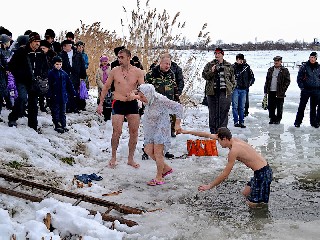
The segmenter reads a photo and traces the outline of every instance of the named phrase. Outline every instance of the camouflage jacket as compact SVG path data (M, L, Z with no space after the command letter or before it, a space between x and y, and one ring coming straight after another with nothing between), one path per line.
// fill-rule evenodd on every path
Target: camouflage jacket
M208 95L215 95L214 82L216 77L216 73L211 71L212 67L217 64L217 60L212 60L214 61L209 62L206 64L202 73L202 77L206 80L205 90L205 94ZM235 80L234 70L231 64L225 60L224 59L222 65L223 67L224 75L226 86L226 93L227 95L231 95L236 85Z
M145 78L145 82L154 85L156 92L157 92L165 96L170 100L179 101L178 89L174 74L172 70L170 68L168 72L164 72L160 71L160 67L161 66L157 65L146 74Z

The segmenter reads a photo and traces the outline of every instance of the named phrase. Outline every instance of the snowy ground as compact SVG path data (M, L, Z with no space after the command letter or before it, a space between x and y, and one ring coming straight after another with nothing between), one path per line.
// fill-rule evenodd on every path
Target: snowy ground
M146 210L160 210L139 215L125 215L112 211L111 213L137 222L139 226L131 227L117 223L114 230L110 230L111 223L103 222L100 215L90 216L85 209L86 205L72 206L74 200L51 195L41 203L34 203L0 194L0 240L9 238L12 234L16 234L18 239L35 239L51 239L60 239L59 235L68 239L77 239L79 235L86 239L216 239L319 239L320 175L320 152L318 148L320 141L320 130L310 127L308 108L301 129L294 128L293 124L299 101L299 90L296 83L297 67L289 68L292 81L285 100L284 111L284 118L280 125L269 125L268 112L261 108L265 76L270 63L275 55L283 55L283 61L288 62L307 61L310 51L292 51L287 52L271 51L243 52L256 77L256 83L250 88L250 115L245 119L246 129L233 128L232 117L229 121L229 127L235 136L246 140L265 156L274 171L274 180L268 209L250 211L240 193L247 180L251 177L252 171L240 164L236 164L228 180L214 190L200 193L196 190L198 185L211 181L225 167L227 150L218 148L219 157L198 157L178 158L168 161L175 171L166 178L166 184L154 187L147 186L146 182L155 176L156 164L151 160L141 160L143 140L142 128L139 132L139 139L135 155L141 169L134 169L126 164L128 137L127 125L125 122L118 152L119 164L115 170L106 167L110 157L111 122L104 123L101 117L95 114L96 102L96 90L92 89L87 110L79 114L68 114L67 119L70 129L68 133L58 134L53 129L50 115L41 112L38 119L42 134L37 133L26 126L27 119L19 119L17 128L9 128L6 123L0 123L0 131L3 135L0 141L0 154L1 172L43 183L67 190L82 193ZM208 131L208 109L204 106L185 108L184 128ZM72 183L73 175L94 172L103 177L103 181L93 182L93 187L77 188ZM178 156L186 154L186 140L196 138L188 135L178 135L172 142L171 152ZM49 233L42 221L47 211L52 214L54 232ZM200 67L213 57L212 52L200 58ZM233 63L237 52L227 52L224 58ZM116 196L103 197L102 194L122 189L122 193ZM66 157L73 157L75 161L72 167L60 160ZM23 166L17 170L9 166L15 160ZM191 92L196 96L201 96L202 91L200 87ZM0 178L0 187L13 187ZM3 110L1 116L6 121L9 111Z

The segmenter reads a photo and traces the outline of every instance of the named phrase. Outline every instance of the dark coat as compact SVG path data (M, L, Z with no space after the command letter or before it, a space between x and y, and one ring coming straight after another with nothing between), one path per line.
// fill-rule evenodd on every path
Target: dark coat
M19 48L14 54L11 59L9 63L9 70L14 76L16 82L26 85L27 87L31 87L32 81L32 70L34 71L34 77L40 76L46 78L48 74L48 70L49 68L48 63L46 57L42 51L38 50L35 52L31 49L29 45ZM32 67L31 69L30 65L28 61L28 56Z
M247 89L251 86L254 81L254 77L253 73L250 68L250 66L246 63L242 64L238 64L237 62L233 64L234 71L236 84L236 88L239 89L243 90Z
M0 49L0 96L7 94L7 76L6 71L8 71L8 67L7 58L9 57L10 53L10 51L4 49Z
M82 54L74 50L73 49L72 66L71 68L67 52L63 51L61 51L59 55L62 59L62 69L68 74L76 92L80 91L79 90L80 84L80 79L86 79L86 73L85 64L83 59Z
M58 70L54 68L49 72L48 76L48 80L49 88L47 96L51 99L50 100L52 104L66 104L68 100L68 96L72 97L76 96L76 92L75 91L72 83L67 73L63 70L62 69Z
M281 66L280 69L277 79L277 84L276 97L279 98L283 98L286 96L285 94L290 84L290 74L287 68ZM267 73L266 80L264 88L264 92L265 94L269 94L272 79L272 75L274 70L274 66L269 68Z
M171 62L171 66L170 69L174 72L175 76L175 80L177 84L178 90L179 97L181 95L184 87L184 78L182 70L182 68L178 66L178 64L174 62Z
M320 66L317 61L315 64L311 64L310 61L308 61L300 67L297 77L297 82L300 89L309 89L320 88Z

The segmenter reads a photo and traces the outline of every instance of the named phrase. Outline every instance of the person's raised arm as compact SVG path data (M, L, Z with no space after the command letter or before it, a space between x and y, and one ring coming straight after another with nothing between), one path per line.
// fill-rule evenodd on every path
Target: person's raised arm
M190 134L196 136L202 137L209 138L216 140L218 139L217 134L213 134L205 132L195 131L193 131L182 129L181 130L179 133L186 134Z
M199 191L205 191L213 188L217 186L226 179L227 179L235 163L236 159L236 153L235 155L232 151L232 149L228 155L228 162L226 166L223 171L219 174L219 176L215 178L212 182L206 185L200 185L198 188Z

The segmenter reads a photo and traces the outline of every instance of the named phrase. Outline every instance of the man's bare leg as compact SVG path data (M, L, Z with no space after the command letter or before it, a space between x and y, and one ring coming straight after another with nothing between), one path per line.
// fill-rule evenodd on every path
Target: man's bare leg
M122 115L113 115L112 117L112 121L113 131L111 141L112 153L112 157L108 165L109 167L114 168L117 164L116 154L119 143L119 140L122 133L122 129L124 118L124 116Z
M128 148L129 146L128 162L127 164L135 168L139 168L140 166L139 164L134 161L134 154L136 147L138 136L138 130L140 122L140 115L138 114L130 114L126 116L126 117L128 121L129 133L130 137L129 138Z

